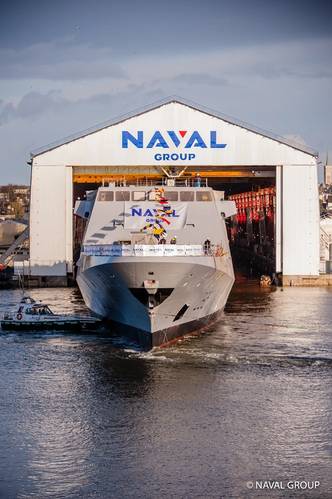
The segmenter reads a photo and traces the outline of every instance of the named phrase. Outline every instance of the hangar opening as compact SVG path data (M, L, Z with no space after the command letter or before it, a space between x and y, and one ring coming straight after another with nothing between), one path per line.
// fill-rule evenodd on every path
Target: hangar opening
M268 167L268 169L261 168L257 170L250 168L242 174L248 176L222 177L210 179L209 185L215 189L224 193L225 199L234 201L237 209L237 214L226 221L231 251L235 270L247 276L252 277L263 274L274 275L277 269L276 254L277 229L276 218L276 168Z
M202 186L206 185L219 192L221 197L227 200L235 200L238 213L227 221L228 236L235 270L249 276L264 274L272 274L276 272L276 188L275 183L276 167L261 167L256 169L252 167L213 169L204 166L195 169L185 166L183 176L173 181L180 185L194 185L198 175ZM87 173L82 173L82 168L74 169L73 184L73 201L84 199L86 192L95 190L102 185L112 183L125 186L145 184L167 184L167 177L156 174L117 175L105 172L103 168L99 168L99 173L93 173L87 169ZM85 220L74 215L73 226L73 271L75 275L75 265L79 257L86 224ZM175 165L169 168L175 171L179 170Z
M73 205L78 198L83 199L86 192L109 182L122 182L126 185L135 185L141 182L161 182L164 170L172 167L183 171L182 180L194 181L197 175L211 187L236 203L237 213L228 223L228 233L235 266L250 273L281 273L284 284L319 274L319 223L317 173L317 153L308 147L300 145L181 99L168 99L137 112L127 115L37 151L32 156L30 232L30 274L64 282L74 272L85 227L84 222L73 217Z

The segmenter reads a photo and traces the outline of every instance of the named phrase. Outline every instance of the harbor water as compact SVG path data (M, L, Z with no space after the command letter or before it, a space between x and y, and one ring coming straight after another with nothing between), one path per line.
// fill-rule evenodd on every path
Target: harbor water
M143 353L116 335L116 331L82 334L49 331L34 333L0 333L0 498L120 498L163 498L332 497L332 288L260 288L253 283L245 282L234 287L221 322L212 326L203 335L190 337L171 347ZM33 289L30 296L45 301L56 312L87 313L77 289ZM20 297L20 291L2 290L0 294L0 314L15 306Z

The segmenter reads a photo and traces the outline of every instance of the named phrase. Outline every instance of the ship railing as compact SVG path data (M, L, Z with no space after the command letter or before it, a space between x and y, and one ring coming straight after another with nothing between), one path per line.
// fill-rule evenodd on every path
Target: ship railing
M208 177L188 177L184 178L182 177L180 178L161 178L157 179L143 178L138 178L135 182L127 181L126 178L121 179L117 179L113 181L108 182L109 185L113 185L116 187L126 187L130 186L145 187L152 187L156 186L167 187L208 187ZM107 186L107 181L103 181L103 185Z
M207 248L206 246L194 244L192 245L170 244L156 244L144 245L140 244L134 245L104 244L102 245L84 245L82 249L82 253L87 256L121 256L150 257L154 256L158 257L195 256L224 256L226 253L221 245L212 245Z

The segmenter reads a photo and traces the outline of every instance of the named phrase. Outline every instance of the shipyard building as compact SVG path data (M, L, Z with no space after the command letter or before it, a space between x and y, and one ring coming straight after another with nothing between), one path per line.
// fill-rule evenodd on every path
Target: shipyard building
M103 184L112 182L121 183L124 187L150 181L154 183L170 172L181 173L184 180L203 182L222 192L225 198L235 201L238 210L228 227L233 252L250 265L256 263L268 272L280 274L284 284L306 283L318 277L320 268L319 204L317 178L317 153L308 147L290 141L179 98L171 98L101 125L35 151L31 156L30 256L29 273L45 282L66 284L67 278L74 275L84 227L73 214L75 200L84 197L86 191L94 189Z

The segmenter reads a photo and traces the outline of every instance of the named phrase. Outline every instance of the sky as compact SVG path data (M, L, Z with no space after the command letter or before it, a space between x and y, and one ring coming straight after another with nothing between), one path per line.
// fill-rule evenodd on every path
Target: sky
M116 0L34 0L2 0L0 13L0 185L8 183L29 183L30 169L27 164L31 151L49 143L170 96L176 95L262 128L306 144L319 151L321 160L325 162L327 150L332 155L332 4L328 1L286 0L273 1L263 0L163 0L126 1Z

